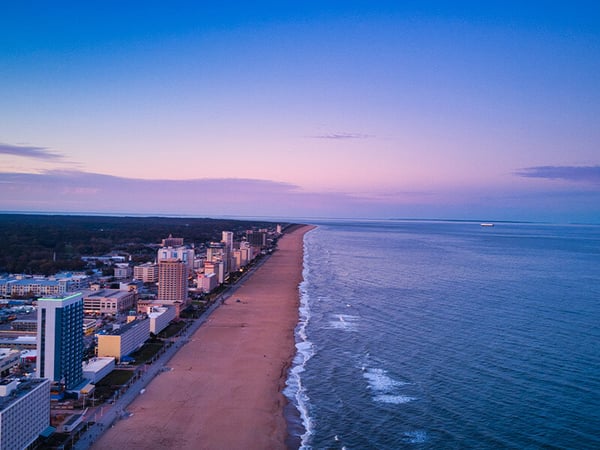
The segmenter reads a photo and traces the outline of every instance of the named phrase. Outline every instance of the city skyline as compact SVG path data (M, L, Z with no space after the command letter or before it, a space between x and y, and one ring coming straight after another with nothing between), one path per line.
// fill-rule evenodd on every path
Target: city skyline
M600 98L600 6L590 2L560 4L501 2L447 4L443 2L349 2L289 5L265 2L244 6L191 6L188 2L91 5L60 3L51 6L13 5L5 7L0 23L0 97L4 106L0 111L0 207L1 211L213 216L481 219L600 223L600 162L598 158Z

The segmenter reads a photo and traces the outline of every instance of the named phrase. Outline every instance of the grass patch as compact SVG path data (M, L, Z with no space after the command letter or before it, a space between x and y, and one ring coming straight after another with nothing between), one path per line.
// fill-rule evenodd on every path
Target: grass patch
M164 344L161 342L146 342L142 347L131 354L129 356L135 359L135 364L143 364L151 360L162 348Z
M134 371L130 370L122 370L116 369L100 380L96 385L94 397L100 402L102 402L111 397L116 390L127 383L134 374Z
M164 330L159 333L159 337L162 338L168 338L173 336L183 329L184 328L186 324L183 320L179 322L173 322L168 325Z
M116 386L120 386L126 384L133 375L133 371L129 370L125 370L115 369L106 376L99 381L96 386L103 385Z

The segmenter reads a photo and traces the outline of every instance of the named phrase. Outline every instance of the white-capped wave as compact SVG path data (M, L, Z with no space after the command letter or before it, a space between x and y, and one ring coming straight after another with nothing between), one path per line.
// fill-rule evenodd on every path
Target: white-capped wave
M373 401L378 403L397 404L402 404L415 400L415 398L410 396L404 395L399 390L408 383L394 379L390 376L386 370L379 368L366 368L362 365L361 369L363 376L368 382L367 388L373 392Z
M304 249L304 256L303 279L298 288L300 296L299 317L299 322L295 330L296 340L296 354L294 358L292 367L289 372L284 391L284 395L295 405L298 411L305 431L301 437L301 449L306 449L310 448L309 441L313 433L313 422L309 414L309 398L303 385L301 375L305 370L306 363L314 356L315 350L313 345L309 340L306 331L306 329L311 317L308 288L308 283L309 271L308 266L309 255L306 243L306 237L309 233L305 234Z
M398 387L406 385L407 383L393 379L388 375L386 370L378 368L368 368L363 371L363 377L367 379L368 383L368 388L378 392L387 392L392 390Z

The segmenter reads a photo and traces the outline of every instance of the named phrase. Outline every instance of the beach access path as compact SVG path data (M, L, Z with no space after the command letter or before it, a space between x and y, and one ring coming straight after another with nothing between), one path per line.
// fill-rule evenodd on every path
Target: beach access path
M302 278L303 252L303 235L312 227L296 227L279 240L277 251L249 277L211 314L203 325L182 345L168 363L170 370L163 371L147 385L143 393L134 389L135 400L119 415L120 419L97 440L92 448L105 449L129 448L228 449L285 449L287 426L283 411L287 402L282 393L290 364L295 352L294 330L298 320L299 291L298 286Z

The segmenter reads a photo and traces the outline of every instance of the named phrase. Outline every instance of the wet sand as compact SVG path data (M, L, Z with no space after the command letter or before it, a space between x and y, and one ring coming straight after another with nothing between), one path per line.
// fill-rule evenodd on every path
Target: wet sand
M158 375L127 409L133 416L119 421L96 442L94 449L132 448L136 449L161 448L186 449L286 449L287 428L283 410L287 402L281 391L284 387L288 369L295 352L294 329L297 323L299 299L298 286L302 278L303 236L311 227L299 227L286 234L280 239L277 251L223 305L218 308L168 364L174 370Z

